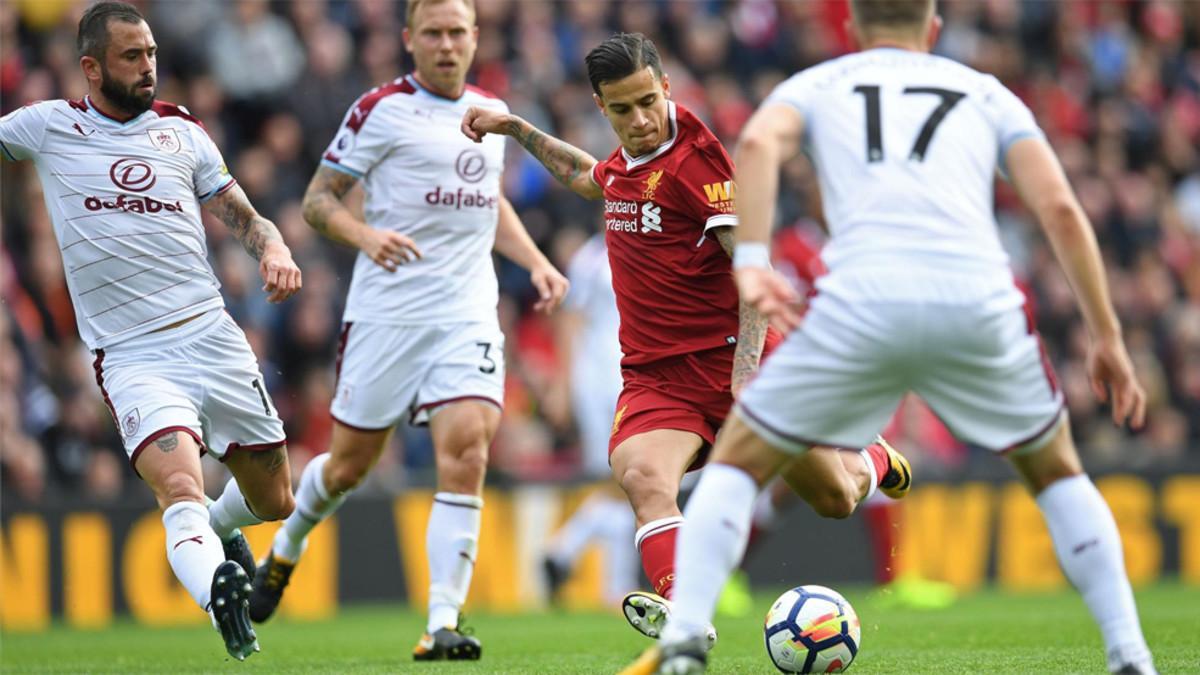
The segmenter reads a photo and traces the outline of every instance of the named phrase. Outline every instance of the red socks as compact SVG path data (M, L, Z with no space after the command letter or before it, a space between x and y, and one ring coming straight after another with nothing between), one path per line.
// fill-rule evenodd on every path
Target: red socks
M887 451L883 446L878 443L873 443L864 448L874 466L876 479L876 485L881 484L889 469L890 464Z
M676 538L683 521L682 515L652 521L638 529L636 543L640 554L644 572L653 586L655 593L665 598L670 598L675 576L675 560Z

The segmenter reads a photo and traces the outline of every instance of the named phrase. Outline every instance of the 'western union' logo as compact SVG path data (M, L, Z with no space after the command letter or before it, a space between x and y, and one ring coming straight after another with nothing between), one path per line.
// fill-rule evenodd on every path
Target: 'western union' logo
M732 200L734 195L734 185L732 181L723 181L725 182L713 183L704 185L704 190L709 203L714 204Z

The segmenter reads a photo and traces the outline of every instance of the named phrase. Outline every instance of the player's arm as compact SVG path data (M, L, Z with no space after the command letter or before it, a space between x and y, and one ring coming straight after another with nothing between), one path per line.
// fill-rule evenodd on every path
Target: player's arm
M543 132L519 116L479 107L470 107L464 116L461 127L463 134L477 143L488 133L507 135L513 138L543 165L561 183L576 193L588 199L600 199L603 195L602 189L592 180L591 171L598 161L585 151Z
M768 321L755 307L743 298L739 298L739 320L738 335L731 378L732 392L735 398L758 369L767 331ZM736 241L736 235L733 227L718 227L713 230L718 241L729 256L733 257Z
M421 257L420 251L410 238L398 232L374 228L357 218L346 206L343 199L358 180L353 174L322 164L317 169L303 197L302 206L304 218L308 224L327 238L359 249L373 261L393 273L397 266Z
M47 121L51 109L48 104L35 104L21 107L0 118L0 158L6 162L15 162L31 159L40 149L48 126Z
M734 156L738 224L733 262L742 302L751 305L779 329L786 332L796 327L800 321L798 294L785 278L771 269L769 259L769 240L778 192L780 165L799 151L803 132L803 118L795 108L781 103L768 103L757 111L747 123L740 137Z
M1006 154L1008 173L1021 198L1038 220L1077 298L1092 339L1088 368L1094 392L1101 401L1107 401L1110 390L1112 397L1112 418L1118 426L1128 420L1135 429L1143 426L1145 411L1145 394L1137 380L1123 340L1121 326L1111 301L1103 264L1095 234L1050 146L1041 137L1029 137L1013 142Z
M290 252L276 226L257 212L240 186L235 184L230 188L225 190L204 203L205 208L229 228L251 256L260 262L259 272L264 282L263 290L268 293L268 302L277 303L287 299L301 288L301 272L293 260Z
M499 212L494 250L530 272L532 282L539 295L539 299L534 306L534 310L549 313L561 303L567 292L569 285L567 280L538 248L530 236L512 205L507 199L501 196L499 203Z

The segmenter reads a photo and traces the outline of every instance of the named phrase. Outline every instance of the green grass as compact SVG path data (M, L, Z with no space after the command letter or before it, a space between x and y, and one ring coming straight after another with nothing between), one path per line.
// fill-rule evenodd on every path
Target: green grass
M540 613L520 615L474 615L469 619L486 646L483 662L468 665L412 664L408 651L422 630L422 615L395 607L359 607L343 610L335 620L313 623L271 622L258 630L264 651L241 665L226 658L217 635L208 628L146 629L125 621L107 630L92 632L57 627L42 634L4 634L0 643L0 669L4 672L212 672L369 673L420 672L459 673L613 673L635 657L649 642L632 632L617 615L597 613ZM971 595L945 611L879 610L863 590L842 589L860 613L864 640L852 673L1101 673L1105 667L1099 636L1079 598L1073 594L1009 595L989 591ZM1200 673L1200 588L1165 583L1139 591L1137 596L1146 633L1161 673ZM721 639L710 663L712 673L773 672L763 650L760 619L757 615L743 619L718 621ZM757 604L764 613L774 596L762 595Z

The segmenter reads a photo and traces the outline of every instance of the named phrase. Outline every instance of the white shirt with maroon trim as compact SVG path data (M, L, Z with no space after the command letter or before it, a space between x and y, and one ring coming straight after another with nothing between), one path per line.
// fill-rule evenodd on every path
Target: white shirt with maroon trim
M1004 159L1013 142L1043 136L1030 110L995 78L940 56L891 48L877 48L833 59L800 72L779 85L763 104L781 103L795 108L805 120L803 146L817 170L830 239L820 254L829 271L816 282L821 292L838 292L855 299L924 300L971 304L983 297L1007 306L1020 306L1024 299L1013 285L1008 256L1002 246L993 212L994 179L1006 172ZM970 279L961 283L945 283L946 273Z
M223 305L216 276L207 261L207 249L200 211L201 203L234 185L221 155L198 120L181 107L162 102L124 124L107 117L86 99L45 101L26 106L0 118L0 153L9 161L32 159L39 175L46 204L62 254L66 280L82 339L92 349L107 347Z
M324 157L322 164L362 179L366 194L364 216L371 227L391 229L411 237L424 256L390 273L361 253L357 257L344 316L344 320L396 324L439 324L449 321L495 321L498 298L497 282L491 254L497 225L505 144L503 136L489 135L478 145L460 133L461 120L468 107L477 106L507 112L507 104L488 93L470 85L459 99L451 100L426 90L409 75L367 92L352 105Z

